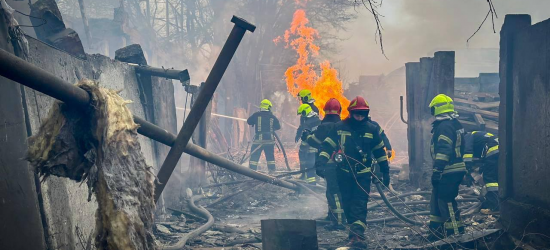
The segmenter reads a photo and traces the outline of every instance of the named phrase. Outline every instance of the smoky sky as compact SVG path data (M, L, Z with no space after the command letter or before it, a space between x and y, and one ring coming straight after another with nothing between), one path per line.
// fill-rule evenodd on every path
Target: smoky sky
M499 48L499 32L506 14L531 14L533 24L550 18L550 0L493 0L498 16L495 22L496 33L493 33L490 17L478 33L467 44L466 40L475 32L489 10L486 0L385 0L379 11L385 17L381 18L383 29L383 44L388 60L381 54L380 47L374 39L375 26L371 15L363 9L357 8L358 18L347 25L347 31L336 31L341 38L348 39L339 43L340 49L332 59L339 62L342 72L347 74L346 79L357 81L359 75L373 75L386 74L402 66L407 62L416 61L421 57L433 56L433 52L441 50L472 50L482 48ZM491 59L498 66L498 55Z

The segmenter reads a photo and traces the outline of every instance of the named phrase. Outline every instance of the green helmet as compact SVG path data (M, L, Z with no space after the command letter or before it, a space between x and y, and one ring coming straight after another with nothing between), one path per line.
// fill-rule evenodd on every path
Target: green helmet
M312 98L311 94L312 94L310 90L304 89L302 90L298 93L298 97L300 97L300 98L304 103L308 103Z
M448 113L453 113L455 112L452 98L444 94L440 94L435 97L434 97L429 105L432 115L436 116L441 114Z
M297 111L297 115L307 116L310 115L311 112L313 112L313 110L309 104L304 104L300 105Z
M260 108L264 110L271 110L272 104L268 99L263 99L265 100L262 100L260 104Z

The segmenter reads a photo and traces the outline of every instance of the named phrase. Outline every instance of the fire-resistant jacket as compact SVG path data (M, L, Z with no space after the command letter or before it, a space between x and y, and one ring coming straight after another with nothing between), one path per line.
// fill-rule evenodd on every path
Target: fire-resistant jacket
M319 126L321 122L318 116L307 117L301 116L300 119L300 125L297 130L296 137L297 139L301 137L303 131L306 129L311 131L315 130ZM302 144L306 143L307 142L302 142Z
M434 121L432 132L433 134L431 146L431 152L434 163L433 167L434 171L441 171L443 174L455 172L466 171L466 168L462 158L464 151L464 130L458 119L447 119Z
M247 123L255 127L255 134L254 141L273 141L274 139L273 132L281 128L279 120L275 117L271 111L258 111L253 114L247 119Z
M306 142L312 147L319 149L321 148L322 143L328 135L331 130L336 123L341 121L340 116L338 115L326 115L324 119L322 120L320 125L309 135L308 136Z
M384 143L380 135L380 127L373 123L366 121L356 128L353 128L351 118L348 118L340 122L336 123L322 144L320 153L316 164L326 164L329 160L335 151L339 151L344 154L343 161L338 165L345 171L352 171L359 174L371 172L371 168L373 156L377 161L380 166L381 172L385 173L389 172L389 168L386 154L384 150Z
M463 159L465 163L481 160L486 157L490 156L495 155L499 152L499 146L498 137L490 133L482 131L473 131L472 133L468 133L465 137L465 149Z

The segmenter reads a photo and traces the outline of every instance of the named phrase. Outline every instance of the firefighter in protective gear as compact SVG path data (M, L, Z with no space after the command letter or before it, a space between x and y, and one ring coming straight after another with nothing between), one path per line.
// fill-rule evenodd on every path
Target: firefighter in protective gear
M462 159L464 151L464 129L457 119L458 115L455 111L453 101L450 97L443 94L439 94L433 99L429 105L431 112L435 117L432 131L433 135L431 145L431 153L434 160L432 179L432 192L430 206L430 234L429 239L433 242L454 234L459 234L464 232L464 227L461 221L456 199L459 191L459 186L466 172L466 166Z
M316 185L316 176L314 167L315 163L315 158L318 151L316 148L312 147L308 144L306 140L302 140L299 149L300 170L305 171L302 175L302 179L305 179L308 184ZM301 138L305 136L312 131L314 131L320 123L319 115L313 110L309 104L303 104L298 108L297 113L300 117L301 124L297 130L297 137Z
M330 159L334 159L337 163L337 178L341 194L344 211L350 228L349 237L350 241L348 245L352 247L360 247L366 248L364 233L366 229L367 206L370 190L372 175L371 171L372 159L376 159L383 174L383 184L388 185L390 180L387 156L384 150L384 143L379 133L380 128L373 123L369 122L368 115L370 109L367 102L361 97L357 97L351 101L348 110L350 113L349 117L340 122L336 123L322 144L321 151L315 166L319 167L327 164Z
M313 111L317 114L319 114L319 110L314 104L315 100L312 98L311 91L305 89L303 90L299 91L298 96L303 104L306 104L310 106ZM305 118L301 117L300 121L300 125L296 134L295 141L296 142L298 142L301 138L301 137L303 130L302 125L304 122Z
M485 196L485 200L482 204L482 209L488 209L492 211L499 211L498 188L498 170L499 146L498 137L490 133L482 131L474 131L466 134L465 137L465 150L463 158L469 173L473 171L474 164L481 164L480 171L483 175L483 179L487 192Z
M337 180L336 164L331 158L326 165L318 165L316 169L317 175L325 179L327 184L326 195L329 208L327 219L333 223L324 227L328 230L344 230L345 217L343 207L341 202L342 200ZM320 150L322 143L326 138L336 123L341 121L340 116L342 108L338 100L331 98L325 105L323 109L325 113L325 116L316 130L302 138L302 140L307 142L310 146Z
M279 120L271 113L272 104L269 100L265 99L260 102L260 111L253 113L247 120L248 124L255 127L255 134L251 149L251 154L249 162L250 168L256 171L258 166L258 162L263 151L265 154L269 172L275 171L275 165L274 148L275 142L273 133L281 128Z

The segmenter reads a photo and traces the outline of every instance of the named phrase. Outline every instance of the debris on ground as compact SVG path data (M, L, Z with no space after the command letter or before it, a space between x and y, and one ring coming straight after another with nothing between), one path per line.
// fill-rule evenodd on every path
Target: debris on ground
M97 83L89 80L83 80L77 85L90 94L91 104L88 108L75 107L58 101L54 103L47 119L43 121L38 134L30 138L29 149L27 159L44 179L51 175L68 178L78 182L86 182L90 191L90 195L95 194L98 204L95 243L97 249L156 249L153 233L153 213L155 206L153 198L154 188L154 177L142 154L137 134L138 125L134 123L132 114L126 106L130 101L125 100L114 91L98 87ZM170 230L162 230L167 234L171 234Z
M327 214L327 204L311 195L299 193L275 186L254 181L250 181L227 186L219 186L208 188L208 192L231 197L221 202L214 203L221 198L203 199L200 204L209 210L215 218L215 226L205 233L187 242L187 249L260 249L262 240L260 221L264 219L317 219L318 244L320 249L336 249L347 244L348 231L328 231L323 227L328 223L323 221ZM408 218L427 223L422 226L413 226L398 220L369 224L365 235L370 249L414 249L427 244L426 238L429 232L427 228L430 215L424 212L429 210L430 191L415 190L406 182L394 181L393 186L396 192L401 194L417 192L418 194L395 198L391 191L386 194L400 213L414 213L419 214ZM463 219L468 233L478 232L485 230L495 229L498 215L486 215L475 212L470 215L466 215ZM374 219L394 217L379 196L374 196L378 193L373 188L369 206L376 204L373 208L369 210L368 219ZM185 228L188 232L202 225L204 221L194 220L187 216L188 224ZM162 244L170 244L177 241L176 237L164 235L157 235ZM473 188L462 187L460 199L475 195ZM324 197L324 184L321 180L314 190ZM478 202L461 202L459 206L470 208ZM170 219L176 222L182 218L173 213ZM253 248L238 248L250 245ZM186 208L183 201L181 209ZM399 203L408 203L406 206Z

